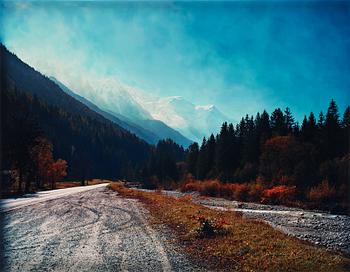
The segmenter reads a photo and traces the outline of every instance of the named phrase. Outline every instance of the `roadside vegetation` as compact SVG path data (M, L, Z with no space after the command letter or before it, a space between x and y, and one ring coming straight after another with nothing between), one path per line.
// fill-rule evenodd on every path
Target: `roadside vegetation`
M73 187L88 185L94 185L103 183L107 183L111 181L108 180L98 179L91 179L93 180L75 181L64 181L56 182L56 189L61 189Z
M116 191L124 197L139 199L151 213L151 223L165 225L172 230L183 250L198 262L212 270L229 271L348 271L350 263L348 259L342 256L311 245L288 236L276 230L264 223L245 219L238 213L213 210L197 204L193 203L191 197L187 196L179 199L163 195L159 192L146 192L125 188L119 183L111 183L110 188Z
M278 185L274 186L261 180L248 183L223 183L217 180L209 180L201 181L192 179L188 179L181 184L179 188L181 192L198 192L201 196L219 197L231 200L246 202L253 202L265 204L293 206L308 209L321 209L334 211L334 203L341 202L343 197L344 192L337 189L326 180L319 184L309 189L305 192L305 197L301 198L296 186ZM345 202L342 206L346 206Z

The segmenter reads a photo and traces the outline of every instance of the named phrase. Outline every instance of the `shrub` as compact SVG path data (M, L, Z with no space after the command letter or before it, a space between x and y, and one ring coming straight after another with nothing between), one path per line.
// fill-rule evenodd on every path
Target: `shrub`
M228 199L233 199L234 197L234 184L221 184L220 189L220 196Z
M199 181L192 181L184 184L180 187L180 191L185 192L191 192L196 191L200 192L201 190L201 185Z
M295 200L296 192L296 188L295 186L291 186L279 185L281 186L276 186L269 189L263 191L263 196L262 201L263 203L280 204L287 204Z
M237 185L234 192L234 196L236 200L245 201L249 200L248 199L249 185L247 184L237 184Z
M209 181L203 182L202 187L200 193L202 195L215 197L216 196L220 196L220 183L216 180L212 180L214 181Z
M199 223L198 227L194 229L194 231L197 235L200 238L204 238L213 237L219 235L226 235L228 232L228 225L225 221L225 220L221 218L217 219L213 219L205 218L204 216L198 215L200 216L194 216L193 218Z
M329 185L329 184L328 180L323 180L321 183L316 186L311 188L307 195L307 196L310 201L317 202L325 203L330 201L334 199L336 195L336 191L334 187Z
M250 201L255 201L253 202L260 201L264 190L264 186L260 183L257 182L250 185L250 189L248 193L249 202Z

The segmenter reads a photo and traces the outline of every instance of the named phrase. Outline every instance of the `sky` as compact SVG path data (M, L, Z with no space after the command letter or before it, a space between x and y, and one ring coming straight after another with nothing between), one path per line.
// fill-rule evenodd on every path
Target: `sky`
M24 2L4 1L0 3L1 41L12 52L39 71L49 76L54 76L74 90L83 88L87 78L98 81L104 78L112 78L123 84L161 97L172 96L181 96L197 105L215 104L225 115L238 121L245 114L254 114L265 109L270 112L277 107L289 107L300 122L304 114L326 110L331 98L335 99L341 112L350 104L350 2L324 1L272 1L192 2L89 2L76 1L54 2Z

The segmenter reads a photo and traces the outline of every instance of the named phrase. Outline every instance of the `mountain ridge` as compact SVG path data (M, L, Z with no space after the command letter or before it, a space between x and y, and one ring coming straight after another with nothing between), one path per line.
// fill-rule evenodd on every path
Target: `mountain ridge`
M78 94L69 88L53 76L49 77L57 84L61 87L62 90L75 98L87 106L91 109L97 112L106 118L117 124L123 128L137 135L137 136L151 144L156 144L160 140L170 138L179 144L185 147L189 146L193 142L186 138L177 131L163 123L162 121L149 119L140 119L135 122L129 118L111 110L105 109L107 110L102 109L94 103L88 99Z

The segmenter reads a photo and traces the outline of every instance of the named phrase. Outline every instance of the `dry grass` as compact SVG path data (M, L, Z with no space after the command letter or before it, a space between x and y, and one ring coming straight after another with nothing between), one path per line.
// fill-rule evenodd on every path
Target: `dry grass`
M81 183L78 181L62 181L60 182L56 182L55 190L56 189L61 189L74 187L81 186Z
M152 222L156 224L164 224L174 231L184 251L188 253L196 260L213 270L230 271L346 271L346 264L349 269L349 260L339 255L308 244L287 236L263 223L244 219L239 215L232 212L216 211L193 203L190 196L178 199L157 193L150 193L124 188L120 183L113 183L109 186L125 197L139 199L151 213ZM199 223L203 222L203 218L220 223L225 230L224 234L220 234L209 236L199 236L197 231L199 227ZM202 221L197 219L202 217Z
M56 184L55 188L57 189L61 189L74 187L81 186L81 182L79 181L63 181L59 182L56 182ZM85 184L86 185L94 185L103 183L107 183L111 181L107 180L97 179L93 179L91 180L87 180Z

